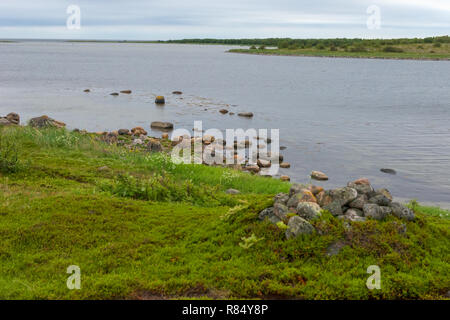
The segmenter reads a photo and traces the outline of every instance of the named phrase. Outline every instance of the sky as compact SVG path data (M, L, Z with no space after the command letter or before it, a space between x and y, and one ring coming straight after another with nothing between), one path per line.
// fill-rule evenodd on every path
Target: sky
M420 37L450 35L450 0L301 0L55 0L0 0L0 39L94 39L117 40L160 40L194 38L255 38L278 37L303 38L380 38ZM79 16L76 11L67 10L73 8L79 8Z

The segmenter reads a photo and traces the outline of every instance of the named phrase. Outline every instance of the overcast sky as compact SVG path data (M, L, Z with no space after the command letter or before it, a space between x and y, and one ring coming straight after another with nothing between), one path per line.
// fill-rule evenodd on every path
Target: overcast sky
M450 34L450 0L309 0L117 0L0 0L0 38L96 39L159 40L190 38L251 38L274 37L311 38L348 37L375 38L418 37ZM67 9L69 5L78 5L81 11L81 28L77 30L67 28L66 23L69 16ZM369 29L366 22L370 15L366 11L370 5L376 5L380 10L380 29Z

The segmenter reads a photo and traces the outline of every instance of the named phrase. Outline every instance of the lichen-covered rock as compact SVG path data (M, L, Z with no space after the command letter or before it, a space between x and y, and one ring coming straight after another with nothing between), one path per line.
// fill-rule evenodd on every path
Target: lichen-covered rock
M322 209L321 208L317 203L311 202L300 202L298 205L296 210L298 215L303 218L307 220L313 220L319 218L320 218Z
M366 218L362 216L364 215L364 214L362 210L356 209L349 209L341 216L339 216L339 218L350 221L354 221L361 222L366 220Z
M287 219L288 209L288 207L287 206L280 203L275 203L274 206L274 212L276 216L277 216L281 219Z
M321 191L316 195L317 203L322 207L324 207L330 204L333 200L333 199L331 196L330 191Z
M240 194L240 191L235 189L229 188L231 189L227 189L226 192L228 194L233 195Z
M391 194L388 189L383 188L381 189L376 190L376 194L380 194L385 196L385 197L391 201L393 200L393 198Z
M6 126L15 125L7 119L5 118L0 118L0 126Z
M323 209L328 211L334 216L338 216L343 214L342 206L340 202L336 200L335 200L330 203L322 207Z
M351 201L348 205L350 208L363 209L364 203L365 205L368 201L368 198L366 194L360 194L355 200Z
M312 192L306 189L302 189L299 193L297 193L290 197L289 202L288 200L287 206L290 208L296 208L300 202L312 202L317 203L317 199L315 197L312 193Z
M280 203L286 206L289 199L289 195L285 193L278 193L274 198L274 203Z
M363 208L364 216L366 217L370 217L376 220L381 220L385 218L386 217L386 213L379 205L375 204L365 204Z
M173 129L173 124L169 122L167 122L155 121L151 123L151 128L153 128L167 130Z
M319 186L312 185L308 188L315 196L321 192L324 191L324 188Z
M374 191L371 185L370 184L369 180L365 178L361 178L361 179L356 180L348 183L347 186L357 190L358 194L368 194Z
M315 230L313 226L306 220L298 216L295 216L290 219L289 220L288 224L288 228L285 233L287 239L298 237L299 235L306 234L312 234Z
M408 221L412 221L415 219L415 215L413 211L404 205L396 202L392 202L390 205L391 211L392 209L392 214L398 218L403 219Z
M258 218L262 221L267 218L271 223L275 224L281 221L281 219L275 215L273 206L265 209L260 212Z
M368 200L369 203L376 204L380 206L388 206L391 202L392 201L385 196L386 195L380 194L376 194Z
M118 132L119 135L128 135L130 131L128 130L130 129L121 128L123 129L119 129Z
M309 187L309 185L293 183L291 187L289 193L290 198L293 195L300 192L300 191L304 189L308 189Z

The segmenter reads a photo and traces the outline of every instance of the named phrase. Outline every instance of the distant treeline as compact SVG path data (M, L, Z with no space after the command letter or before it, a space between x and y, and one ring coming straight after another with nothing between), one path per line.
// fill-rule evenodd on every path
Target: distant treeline
M345 38L327 39L302 39L280 38L250 39L213 39L209 38L201 39L187 39L162 41L160 42L176 43L207 44L245 45L254 46L268 46L282 48L296 47L299 48L326 47L339 47L343 48L351 46L364 46L368 47L375 46L373 47L391 45L415 44L438 43L450 43L450 36L440 36L438 37L416 38L382 39L349 39Z

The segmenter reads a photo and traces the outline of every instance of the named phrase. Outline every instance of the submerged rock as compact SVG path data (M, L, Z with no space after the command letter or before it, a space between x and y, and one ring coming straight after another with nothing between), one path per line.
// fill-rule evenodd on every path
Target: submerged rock
M168 130L169 129L173 129L173 124L169 122L165 122L155 121L151 123L151 128L164 129Z
M251 112L242 112L237 114L239 115L237 116L246 117L253 117L253 113Z
M126 94L130 94L133 92L130 90L123 90L121 91L119 92L121 93Z
M225 109L222 109L218 111L221 112L219 113L225 114L229 112L229 111Z
M182 93L182 91L173 91L172 94L181 95Z
M393 169L385 168L380 169L381 172L394 175L396 174L396 171Z
M329 179L327 175L325 173L318 171L312 171L310 175L312 179L323 181L325 181Z

